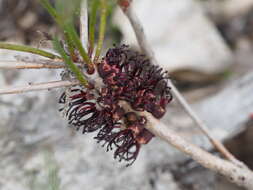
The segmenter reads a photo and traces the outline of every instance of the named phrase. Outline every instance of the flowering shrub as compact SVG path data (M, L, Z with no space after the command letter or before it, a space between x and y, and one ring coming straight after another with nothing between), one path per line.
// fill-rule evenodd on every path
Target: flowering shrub
M99 75L103 80L103 86L99 90L94 88L88 89L76 88L72 88L69 96L65 93L62 94L59 102L67 107L67 109L62 108L61 111L65 110L64 113L70 125L74 126L76 130L80 130L84 133L88 133L98 131L95 139L99 142L103 143L102 146L107 146L107 151L115 149L114 154L114 159L125 160L130 165L135 161L138 155L141 145L146 144L152 139L153 134L146 129L147 118L138 114L144 111L151 113L155 117L159 119L165 114L167 105L173 99L167 84L168 75L160 68L151 64L149 60L143 55L131 50L125 45L109 49L102 61L98 63L97 68ZM130 111L123 107L123 102L127 102L130 106L132 110Z

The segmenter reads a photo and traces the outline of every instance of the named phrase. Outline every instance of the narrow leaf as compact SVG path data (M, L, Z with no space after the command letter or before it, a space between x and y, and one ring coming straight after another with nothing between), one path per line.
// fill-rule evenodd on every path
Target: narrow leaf
M49 52L39 49L28 46L23 45L11 44L0 42L0 49L5 49L19 51L35 54L45 57L52 59L56 59L56 58L60 59L62 58L58 56Z
M71 59L67 54L61 45L58 39L56 37L53 42L55 50L58 51L58 52L62 57L67 67L69 67L70 70L74 73L76 77L80 82L80 83L86 87L89 87L89 83L88 82L85 78L83 74L79 68L73 63Z
M95 57L94 62L96 63L99 58L99 57L101 53L102 48L104 40L106 26L107 18L107 9L108 7L107 0L101 0L101 9L100 20L99 37L97 45Z
M90 54L92 54L94 48L95 38L95 29L97 16L97 12L100 4L100 1L98 0L93 0L91 4L91 11L89 17L89 46Z
M69 35L71 38L71 39L75 46L77 48L81 55L84 61L88 64L89 70L89 71L93 73L94 71L93 63L91 61L80 40L78 35L74 27L75 26L67 25L66 27L66 31Z

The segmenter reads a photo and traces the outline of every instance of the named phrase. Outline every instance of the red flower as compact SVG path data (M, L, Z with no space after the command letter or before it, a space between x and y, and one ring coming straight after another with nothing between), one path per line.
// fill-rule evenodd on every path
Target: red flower
M168 74L162 71L162 69L157 66L152 65L151 62L142 55L130 50L127 46L123 45L123 46L116 48L111 49L107 52L106 56L103 60L98 66L98 71L105 84L110 88L113 89L114 93L118 96L118 99L128 101L134 110L139 111L143 111L145 110L151 113L155 118L160 118L164 115L166 111L165 109L167 104L172 100L172 96L170 92L170 89L167 85Z
M170 89L167 85L168 74L157 66L152 65L148 59L136 52L130 50L126 45L109 49L106 56L98 66L98 72L105 85L98 91L94 89L83 89L73 88L71 91L72 95L67 99L65 92L58 102L67 106L66 116L70 125L74 126L78 130L82 130L82 133L88 133L98 131L97 135L94 138L99 142L103 142L102 146L107 146L107 151L114 150L114 158L127 161L129 166L135 161L138 155L141 145L146 144L155 136L145 128L147 122L146 118L133 112L128 112L120 105L120 101L125 101L136 111L149 111L155 118L160 118L165 114L167 105L172 99Z

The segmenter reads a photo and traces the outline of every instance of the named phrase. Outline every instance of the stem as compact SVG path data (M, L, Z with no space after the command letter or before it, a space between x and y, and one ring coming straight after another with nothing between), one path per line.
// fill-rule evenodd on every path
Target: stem
M72 41L71 42L71 37L65 30L67 25L65 21L57 11L50 3L48 0L40 0L40 2L42 5L48 12L53 18L55 21L60 27L63 31L66 43L67 43L69 52L71 56L72 60L76 61L77 58L76 57L74 45Z
M0 42L0 49L5 49L18 51L30 53L38 55L52 59L61 59L61 57L56 55L43 50L27 46L21 45L11 44Z
M74 26L68 25L66 26L66 30L74 44L79 51L84 61L87 63L88 67L88 73L92 74L94 72L94 68L93 64L90 59L83 46L74 28Z
M171 81L169 81L169 85L171 86L174 97L175 97L183 108L196 124L196 125L207 137L212 144L224 157L233 162L241 166L241 162L234 157L225 147L221 142L217 140L212 136L204 122L198 117L181 94L180 93ZM135 32L137 39L139 45L142 51L143 52L148 56L153 63L153 64L158 65L158 62L155 57L152 49L148 42L142 26L137 16L131 7L131 1L129 0L119 0L119 4L121 7L123 11L128 18Z
M81 4L80 19L80 39L83 46L86 52L88 52L88 42L89 36L88 27L89 29L88 24L88 7L87 0L83 0Z
M16 61L4 61L0 62L0 69L60 69L65 67L66 66L61 63L36 63L32 62Z
M98 0L93 0L92 3L91 8L91 12L89 18L89 53L91 56L94 49L95 37L95 30L96 20L97 12L99 5L100 1Z
M90 59L83 46L75 29L72 19L69 19L65 21L62 17L57 11L49 2L48 0L40 0L42 4L47 10L55 20L58 24L63 30L64 32L65 40L67 44L70 55L73 61L77 61L79 59L78 58L75 52L75 47L78 49L83 59L88 65L88 73L91 74L94 72L94 68L93 64Z
M208 128L204 122L200 119L190 106L185 99L180 93L176 87L170 82L170 85L172 89L174 95L185 111L192 119L195 123L198 128L206 135L209 140L218 151L223 154L224 157L233 162L239 165L243 164L238 160L227 150L225 146L212 135L208 129Z
M100 22L99 37L97 45L96 52L94 60L95 64L99 58L99 57L101 53L102 48L104 40L106 26L107 12L107 0L101 0L101 9Z
M89 87L89 83L88 82L85 78L83 74L78 67L74 64L70 58L66 53L63 48L62 48L60 43L58 39L54 39L53 44L54 44L54 48L57 50L64 60L66 65L68 66L70 70L74 73L76 77L80 82L83 85L88 88Z
M48 82L32 84L27 85L23 86L16 87L4 88L0 89L0 95L9 94L17 94L22 93L35 91L48 90L56 88L59 88L73 86L78 85L81 83L78 81L51 81L53 82Z
M246 167L242 167L235 164L226 160L224 160L209 153L200 148L193 144L192 144L181 137L173 131L167 126L166 126L161 122L153 117L150 113L145 112L143 115L147 118L148 122L147 129L157 136L164 140L175 147L179 150L188 155L203 166L212 170L227 177L231 182L235 183L240 186L242 186L250 190L253 189L253 172Z
M49 13L55 20L60 26L62 23L61 19L60 19L59 15L56 10L56 9L52 7L48 0L39 0L42 5Z
M64 30L65 42L67 43L67 47L72 60L77 61L78 58L75 52L75 48L74 44L72 40L72 38L66 30L66 26L64 26Z
M183 107L186 111L191 113L190 116L196 123L199 128L206 133L215 147L227 158L232 162L227 161L219 158L190 143L186 141L181 137L173 131L172 131L160 121L156 120L152 115L148 113L144 113L150 125L147 125L147 129L151 131L155 135L160 137L167 142L188 155L203 166L225 176L233 182L248 189L253 189L253 174L251 170L245 165L238 160L236 160L232 154L228 152L222 143L213 138L203 124L199 118L195 115L193 111L188 104L177 90L175 86L172 83L172 91ZM154 56L153 52L148 43L142 27L140 22L138 18L134 13L131 6L131 0L118 0L118 3L121 7L123 11L130 21L134 30L140 46L146 55L150 57L154 64L158 64L158 63ZM184 106L188 105L190 109ZM222 148L218 147L221 146Z

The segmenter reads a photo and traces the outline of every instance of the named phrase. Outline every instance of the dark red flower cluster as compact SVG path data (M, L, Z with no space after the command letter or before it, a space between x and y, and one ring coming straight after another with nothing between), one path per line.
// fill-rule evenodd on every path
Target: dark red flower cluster
M132 111L126 111L122 106L122 102L128 103L134 111L149 111L155 118L160 118L165 114L167 105L172 99L170 89L167 85L167 74L163 72L160 68L151 64L148 59L136 52L132 51L125 45L111 49L107 52L106 56L98 66L98 72L105 85L100 90L90 89L84 89L76 88L71 90L72 95L68 96L64 93L61 97L59 102L68 107L65 113L70 125L74 126L78 130L82 130L83 133L98 131L95 138L97 142L101 142L107 147L107 151L115 149L114 154L114 158L127 161L129 165L133 163L137 157L142 144L146 144L152 139L153 134L144 128L147 122L146 118Z
M103 79L104 84L105 84L114 91L118 99L127 101L131 105L134 110L139 111L146 111L150 112L153 116L157 118L161 118L165 114L166 110L166 105L172 100L172 96L170 92L170 89L167 85L167 80L168 76L159 66L155 66L144 56L139 54L138 52L132 51L126 46L124 45L118 48L109 49L103 61L99 64L98 69L99 74Z

